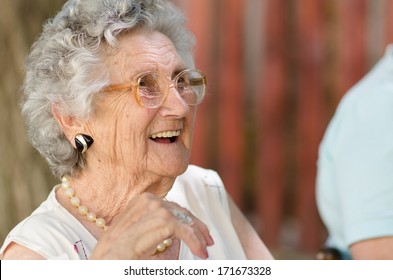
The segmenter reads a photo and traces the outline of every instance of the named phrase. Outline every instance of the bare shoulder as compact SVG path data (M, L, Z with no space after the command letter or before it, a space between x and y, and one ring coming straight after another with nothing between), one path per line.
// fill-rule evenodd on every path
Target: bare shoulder
M14 242L12 242L6 249L1 257L2 260L43 260L46 259L39 254L25 247Z

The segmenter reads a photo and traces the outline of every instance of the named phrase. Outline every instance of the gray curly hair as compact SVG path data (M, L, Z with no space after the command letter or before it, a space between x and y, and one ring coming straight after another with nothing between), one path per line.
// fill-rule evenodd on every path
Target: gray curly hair
M117 43L117 36L125 32L142 29L159 31L168 37L174 44L175 48L188 66L192 68L194 63L192 51L194 40L193 36L185 26L185 19L182 13L167 0L69 0L55 17L44 24L42 33L34 44L26 61L26 74L23 87L24 93L24 99L22 103L22 113L25 117L30 141L33 145L48 162L53 174L58 177L71 174L82 169L85 164L85 158L70 144L52 113L52 107L54 103L60 114L69 116L88 117L93 110L95 94L109 84L109 76L103 64L102 58L103 52L103 44L115 48Z

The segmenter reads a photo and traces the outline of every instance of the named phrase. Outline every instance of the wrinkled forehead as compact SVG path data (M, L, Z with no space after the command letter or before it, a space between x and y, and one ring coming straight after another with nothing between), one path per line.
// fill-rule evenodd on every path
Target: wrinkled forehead
M148 71L156 71L169 76L174 72L185 68L185 63L177 51L174 45L170 39L161 33L154 31L156 32L144 32L128 33L119 37L118 45L115 52L107 58L109 74L112 82L122 82L126 79L129 79L140 73Z

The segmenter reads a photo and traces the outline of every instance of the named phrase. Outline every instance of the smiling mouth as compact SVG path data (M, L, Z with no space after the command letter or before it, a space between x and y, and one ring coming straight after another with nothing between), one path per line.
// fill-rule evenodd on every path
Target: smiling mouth
M172 131L166 131L152 134L149 138L151 140L157 143L165 143L163 144L170 143L174 143L180 135L180 130L176 130Z

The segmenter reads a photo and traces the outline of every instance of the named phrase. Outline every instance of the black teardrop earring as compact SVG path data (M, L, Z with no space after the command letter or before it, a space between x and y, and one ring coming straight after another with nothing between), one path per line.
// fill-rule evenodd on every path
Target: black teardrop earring
M92 137L88 135L82 134L77 134L75 137L75 144L78 151L79 152L83 154L84 153L88 150L93 143L94 141Z

